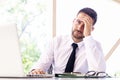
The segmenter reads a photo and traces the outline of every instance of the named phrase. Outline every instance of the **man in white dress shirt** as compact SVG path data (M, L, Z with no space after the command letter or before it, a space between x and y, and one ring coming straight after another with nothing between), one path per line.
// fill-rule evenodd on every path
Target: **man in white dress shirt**
M81 9L77 14L74 20L73 19L72 31L71 35L55 37L50 43L47 49L46 48L46 52L42 54L39 60L32 70L31 73L32 74L42 74L46 73L46 72L49 68L52 63L53 67L53 72L56 73L64 73L65 71L66 66L69 58L72 51L72 47L71 44L74 43L78 44L78 48L76 50L76 58L75 60L73 72L78 72L85 73L89 71L104 71L105 73L106 68L106 64L105 62L103 52L100 43L93 39L91 33L94 29L94 24L96 23L97 19L97 13L92 9L87 7L82 9Z

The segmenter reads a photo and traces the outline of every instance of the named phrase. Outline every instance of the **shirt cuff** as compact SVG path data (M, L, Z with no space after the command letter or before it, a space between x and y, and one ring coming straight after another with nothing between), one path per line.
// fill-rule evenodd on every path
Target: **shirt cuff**
M83 39L86 43L87 42L93 40L93 37L92 36L88 36Z
M94 43L96 42L93 38L92 36L88 36L83 39L83 40L87 48L88 47L91 47L96 44Z

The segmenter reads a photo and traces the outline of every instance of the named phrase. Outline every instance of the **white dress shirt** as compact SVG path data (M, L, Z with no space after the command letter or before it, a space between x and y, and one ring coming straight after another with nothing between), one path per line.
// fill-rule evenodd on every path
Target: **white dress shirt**
M36 65L32 68L36 68L44 70L42 71L47 71L51 64L53 64L53 69L54 73L63 73L65 70L66 65L68 61L70 55L72 51L72 46L70 45L74 42L71 37L71 36L66 35L68 36L63 36L55 37L50 43L49 45L48 43L48 47L45 51L45 53L42 53L42 54ZM92 36L87 36L89 37L85 37L82 42L76 43L78 44L78 48L76 50L76 58L74 66L74 68L73 72L77 72L86 73L88 71L94 70L95 71L105 71L106 69L106 65L102 49L100 43L98 43L98 42L94 40Z

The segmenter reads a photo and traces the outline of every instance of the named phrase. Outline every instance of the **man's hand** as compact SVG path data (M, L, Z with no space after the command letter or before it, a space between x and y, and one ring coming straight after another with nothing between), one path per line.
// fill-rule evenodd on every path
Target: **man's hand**
M84 33L83 33L85 37L91 35L91 32L93 28L93 21L91 17L87 15L84 15L84 18L83 16L81 20L84 22Z
M29 73L32 74L45 74L45 72L43 70L39 69L34 69Z

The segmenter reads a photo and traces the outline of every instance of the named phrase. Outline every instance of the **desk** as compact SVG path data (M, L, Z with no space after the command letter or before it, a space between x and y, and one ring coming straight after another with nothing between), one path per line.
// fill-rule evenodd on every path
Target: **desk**
M120 80L120 78L0 78L0 80Z

